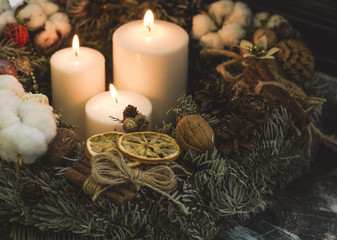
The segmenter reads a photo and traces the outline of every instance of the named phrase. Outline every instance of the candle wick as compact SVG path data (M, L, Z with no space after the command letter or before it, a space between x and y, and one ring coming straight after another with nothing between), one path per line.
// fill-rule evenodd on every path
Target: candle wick
M150 26L147 25L146 27L148 28L149 32L151 32L151 30Z
M115 97L116 104L118 104L118 99L119 98Z
M77 59L78 55L78 52L76 50L75 52L75 56Z

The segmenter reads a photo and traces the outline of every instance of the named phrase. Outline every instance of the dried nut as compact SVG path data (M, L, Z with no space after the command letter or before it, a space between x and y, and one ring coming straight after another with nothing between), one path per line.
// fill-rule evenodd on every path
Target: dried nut
M128 132L133 132L137 131L138 127L137 120L136 122L135 118L128 118L124 121L123 125L123 128L125 132L130 133Z
M208 123L208 122L204 120L201 116L197 115L188 115L181 119L177 125L176 130L176 138L180 146L185 150L189 148L201 152L208 150L210 150L214 147L215 143L215 135L213 130Z
M277 40L277 37L275 33L271 30L263 28L260 28L256 30L253 36L253 40L254 44L257 44L258 40L263 36L265 35L267 39L267 49L271 48L272 47L276 44Z

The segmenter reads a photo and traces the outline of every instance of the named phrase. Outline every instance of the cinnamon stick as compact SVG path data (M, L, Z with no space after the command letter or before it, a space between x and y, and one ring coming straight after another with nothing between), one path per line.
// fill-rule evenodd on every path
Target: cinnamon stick
M82 188L85 181L87 178L88 177L84 175L76 170L72 168L67 169L67 170L64 175L65 179L74 184ZM130 198L128 197L124 198L124 196L120 195L120 194L109 189L105 191L102 194L110 200L114 202L119 205L123 205L125 201L129 200Z
M135 188L134 184L130 184L127 186L115 186L110 188L109 191L112 191L118 193L119 195L124 196L125 200L129 200L136 196L136 186ZM79 162L76 162L73 166L72 168L86 177L88 177L91 173L91 169L85 165Z

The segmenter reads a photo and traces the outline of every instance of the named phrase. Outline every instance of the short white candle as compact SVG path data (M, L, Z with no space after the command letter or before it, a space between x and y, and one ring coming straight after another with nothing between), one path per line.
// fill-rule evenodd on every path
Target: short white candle
M173 118L167 118L166 113L169 109L175 106L177 99L186 88L187 84L188 56L188 35L184 29L172 23L156 20L153 24L149 23L145 23L141 20L128 23L118 28L113 35L113 68L114 84L117 89L121 89L139 93L149 98L153 105L153 118L154 124L159 124L164 120L169 121Z
M105 60L103 55L99 52L93 49L79 46L71 48L67 48L60 50L53 54L50 61L51 67L52 102L54 109L58 110L62 109L62 119L66 122L70 123L79 127L78 131L78 136L82 139L84 139L85 131L85 112L84 108L86 103L90 98L98 93L105 91Z
M139 112L146 116L147 120L151 122L152 110L152 105L149 99L137 93L126 91L120 90L116 92L118 96L118 101L113 97L109 91L98 94L91 98L87 103L85 108L86 118L86 136L87 138L93 135L109 131L123 131L123 125L120 121L112 119L110 116L122 120L123 118L123 111L129 104L135 106Z

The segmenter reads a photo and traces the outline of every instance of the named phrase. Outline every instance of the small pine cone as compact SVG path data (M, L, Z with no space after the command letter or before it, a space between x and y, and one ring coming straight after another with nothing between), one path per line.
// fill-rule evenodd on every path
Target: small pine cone
M137 107L135 107L132 105L128 105L123 112L123 118L124 120L128 118L135 118L139 113L137 109Z
M138 131L143 131L148 130L149 122L143 114L139 113L135 118L136 121L138 126Z
M43 191L42 187L38 184L34 182L28 182L24 184L23 185L21 191L21 199L27 204L34 205L36 204L42 199L43 195Z
M276 47L280 48L280 50L277 54L277 58L281 65L283 69L288 75L290 77L298 81L306 80L311 78L313 74L314 70L314 66L315 60L311 51L307 45L303 41L292 39L284 40L277 43Z

